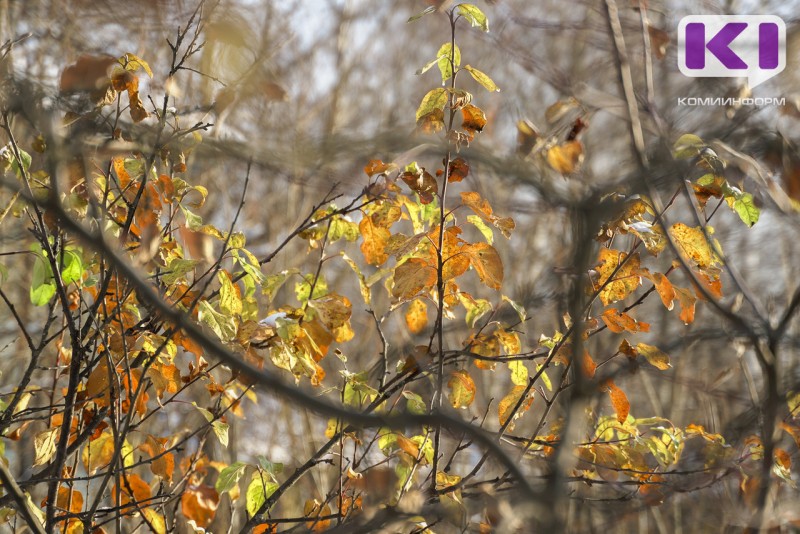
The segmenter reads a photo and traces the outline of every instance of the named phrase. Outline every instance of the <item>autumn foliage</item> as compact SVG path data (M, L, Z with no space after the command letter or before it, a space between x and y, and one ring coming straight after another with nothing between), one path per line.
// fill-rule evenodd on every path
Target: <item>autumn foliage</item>
M171 65L151 65L137 54L83 56L60 67L59 96L80 99L83 106L51 109L61 123L54 127L44 110L13 122L17 109L3 108L2 185L14 195L0 216L2 228L23 227L30 237L30 249L0 259L2 278L0 296L24 348L26 367L18 383L5 382L0 406L3 458L0 521L37 532L208 531L276 532L296 528L319 532L335 528L502 532L559 526L531 503L551 503L555 492L586 499L632 500L642 507L657 507L679 493L735 476L742 503L758 511L774 483L793 486L793 462L800 440L797 394L780 393L768 377L770 421L739 442L697 424L675 424L630 394L644 373L670 373L675 359L649 337L660 321L691 326L702 308L731 317L726 257L710 223L727 209L748 229L759 222L759 204L724 172L730 161L692 132L670 138L667 149L676 180L654 187L638 182L594 196L583 235L571 237L576 259L556 331L531 332L527 322L536 313L504 282L517 266L503 263L505 251L514 246L516 222L492 204L491 189L476 190L474 176L484 161L470 152L490 123L484 107L501 88L481 66L462 62L461 32L490 32L484 8L466 3L428 7L408 20L445 36L445 44L415 74L434 78L406 125L435 148L406 162L378 153L359 162L361 191L323 195L297 226L283 228L284 241L263 255L246 238L248 223L240 218L255 162L244 160L244 175L229 179L242 191L239 209L229 219L204 209L212 194L192 173L192 161L212 123L181 122L176 78L196 60L207 29L200 7L170 41ZM566 128L545 134L526 119L517 124L516 162L570 181L591 156L580 139L591 134L590 111L572 97L543 106L546 123L566 122ZM268 450L240 454L231 421L268 422L276 398L301 421L306 410L320 417L309 424L314 446L279 464ZM368 354L350 355L351 346L370 329L377 341ZM272 260L290 245L303 252L285 269ZM36 309L37 323L25 321L18 310L28 303ZM675 483L680 475L705 477L694 486ZM691 210L675 208L677 198L686 198ZM25 283L23 294L10 286Z

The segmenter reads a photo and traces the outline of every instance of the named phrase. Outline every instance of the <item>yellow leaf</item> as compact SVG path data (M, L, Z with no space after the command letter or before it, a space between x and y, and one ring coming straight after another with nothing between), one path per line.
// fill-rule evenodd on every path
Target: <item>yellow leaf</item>
M717 262L717 258L706 237L703 231L700 227L690 227L681 223L675 223L670 230L670 234L678 250L685 260L693 262L700 268L704 269L712 265Z
M640 270L640 260L638 254L634 254L626 261L627 255L623 252L611 249L600 248L599 263L595 268L599 276L598 286L602 288L599 295L601 302L605 305L622 300L638 287L641 283ZM617 269L621 262L625 262L623 266Z
M84 447L82 455L83 463L90 475L96 471L108 465L113 457L114 451L114 441L113 436L110 431L104 431L99 437L91 441Z
M35 456L33 466L43 465L50 462L54 455L55 456L58 437L60 433L60 428L51 428L36 435L34 439L34 448Z
M642 343L638 343L635 347L636 352L646 358L649 363L660 370L665 370L671 367L669 356L656 347Z
M466 408L471 405L475 398L476 388L474 381L467 371L463 370L456 370L451 373L448 383L451 392L450 397L453 408Z
M581 142L577 140L572 140L560 145L553 146L547 151L546 158L549 165L555 170L562 174L570 174L576 171L583 160L583 146Z
M405 314L405 320L410 332L414 334L417 334L424 330L427 325L428 318L427 315L427 304L421 299L415 299L408 307Z

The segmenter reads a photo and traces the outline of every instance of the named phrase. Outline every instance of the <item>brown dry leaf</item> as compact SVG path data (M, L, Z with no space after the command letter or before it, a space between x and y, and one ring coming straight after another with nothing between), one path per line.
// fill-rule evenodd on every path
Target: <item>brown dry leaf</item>
M547 150L546 158L549 165L558 172L564 175L573 173L579 168L584 156L582 143L577 140L571 140L559 145L554 146Z
M669 34L665 31L648 24L647 28L651 44L651 47L657 59L662 60L666 55L667 49L671 40Z
M626 395L618 386L617 387L611 378L604 380L601 384L601 389L608 392L611 400L612 405L617 415L617 420L621 423L625 423L630 411L630 404Z
M323 297L308 301L309 306L316 310L319 320L328 330L333 331L347 323L350 319L352 312L352 306L349 300L345 297L336 293L330 293Z
M427 313L427 304L421 299L416 299L411 302L406 311L404 317L410 332L414 334L417 334L421 332L426 328L428 320Z
M464 246L465 251L468 256L473 267L476 271L481 281L490 288L500 290L504 278L503 265L499 255L493 247L487 243L477 243Z
M110 82L109 77L109 68L117 62L116 58L108 55L100 55L96 56L88 55L81 55L76 62L76 63L65 68L61 75L59 86L59 90L63 93L82 91L96 91L100 89L104 89Z
M437 184L435 178L429 173L425 169L421 169L421 172L417 173L407 171L403 172L400 176L410 189L418 194L422 204L428 204L433 201L434 196L437 192Z
M466 160L462 157L458 157L449 163L448 181L449 183L460 182L469 174L470 167Z
M437 279L437 270L423 260L416 258L412 258L407 261L396 268L394 272L394 282L392 290L392 295L397 298L404 300L411 299L420 292L435 286Z
M368 264L379 266L387 261L388 256L384 251L391 234L388 229L375 225L370 217L364 216L359 225L359 230L363 238L360 248Z
M434 134L444 129L444 113L443 109L435 109L430 112L420 117L417 121L417 126L419 131L426 134Z

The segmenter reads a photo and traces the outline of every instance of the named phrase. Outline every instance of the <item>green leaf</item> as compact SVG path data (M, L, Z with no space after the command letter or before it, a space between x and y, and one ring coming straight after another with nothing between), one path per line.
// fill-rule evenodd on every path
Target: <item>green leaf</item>
M225 315L217 311L206 301L200 301L198 307L198 318L200 322L210 328L217 336L220 340L226 342L232 339L236 333L236 325L233 317Z
M550 391L552 391L552 384L546 372L547 371L542 371L539 377L540 379L544 384L546 388ZM541 369L543 365L537 364L536 368L538 374Z
M484 87L487 90L491 92L498 92L500 90L492 79L487 75L481 71L467 64L463 69L467 70L474 80Z
M329 242L334 242L343 238L347 241L352 242L358 240L359 234L358 225L352 221L346 219L342 217L337 217L333 219L332 218L329 233Z
M407 403L406 407L408 412L412 414L427 414L427 407L424 401L421 396L415 393L408 391L403 391L403 396L407 399Z
M488 20L484 13L476 6L472 4L460 4L457 8L458 13L468 21L472 27L478 27L485 32L489 32Z
M214 487L220 495L228 491L232 490L235 485L244 474L247 464L243 462L235 462L219 472L219 476Z
M64 284L67 285L71 283L80 281L84 271L81 255L74 249L68 248L64 250L63 255L61 269L61 277Z
M502 300L506 302L515 310L519 317L522 322L526 321L527 317L525 308L508 297L502 294Z
M328 291L327 283L321 275L316 279L316 283L314 283L315 275L308 273L310 274L305 275L304 280L295 284L295 291L298 301L303 302L310 300L317 299L327 295ZM314 285L313 296L310 298L312 282Z
M760 210L755 206L752 194L748 193L742 193L733 200L732 207L744 223L751 227L759 220Z
M199 262L199 260L184 259L178 258L172 258L166 267L165 271L161 278L161 279L166 285L170 286L176 282L180 278L192 271Z
M423 117L436 110L443 110L447 102L447 91L443 88L438 88L430 91L424 96L416 113L416 121L419 121Z
M229 429L229 425L221 421L217 420L217 421L212 422L212 429L221 444L227 449L229 441L228 433Z
M422 67L415 71L415 75L420 75L426 72L440 61L444 56L439 56L429 62Z
M246 492L246 507L249 517L254 516L270 496L278 489L279 485L269 479L266 474L259 472L255 472L252 476Z
M465 318L466 323L469 328L473 328L478 320L487 313L492 310L492 305L487 299L475 299L470 295L463 292L459 292L458 297L461 303L465 308L467 312Z
M435 6L430 6L418 14L414 15L407 20L407 24L415 21L427 15L436 11L436 10Z
M262 294L268 297L270 302L274 299L278 291L285 282L288 277L299 272L297 269L289 269L274 275L267 276L265 280L261 285L262 287Z
M700 151L705 145L702 139L695 135L691 134L684 134L674 143L674 157L677 159L688 159L693 158L698 155Z
M4 283L8 278L8 270L6 266L2 264L0 264L0 284Z
M460 66L461 59L461 55L459 47L450 43L445 43L440 48L437 54L438 60L437 59L438 66L442 75L442 81L443 83L453 76L453 68Z
M56 286L53 280L52 272L49 263L40 250L34 263L32 281L30 289L30 299L33 305L38 306L46 305L53 297L56 291Z
M516 360L508 362L508 367L511 372L511 380L513 384L520 386L526 386L528 382L528 370L523 361L519 360Z
M202 218L198 215L192 212L188 209L182 205L179 205L184 215L187 228L193 231L199 231L203 225Z
M277 482L276 476L283 471L284 465L281 463L274 463L270 461L263 455L260 455L257 457L260 467L267 473L272 477L275 482Z
M21 149L18 149L20 157L22 161L22 169L27 172L30 167L32 160L31 155ZM23 175L15 157L11 163L11 167L15 172L19 176Z
M487 225L484 222L479 216L475 215L467 215L467 221L474 225L478 229L485 239L489 244L493 244L493 233L491 228Z

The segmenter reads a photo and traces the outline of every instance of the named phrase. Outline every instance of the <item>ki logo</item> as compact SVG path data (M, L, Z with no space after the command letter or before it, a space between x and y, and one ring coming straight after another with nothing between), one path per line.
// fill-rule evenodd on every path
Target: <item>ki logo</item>
M727 15L693 15L682 18L678 27L678 62L681 73L689 77L747 77L750 89L763 83L783 71L786 65L786 28L783 20L776 16L766 15L731 16Z

